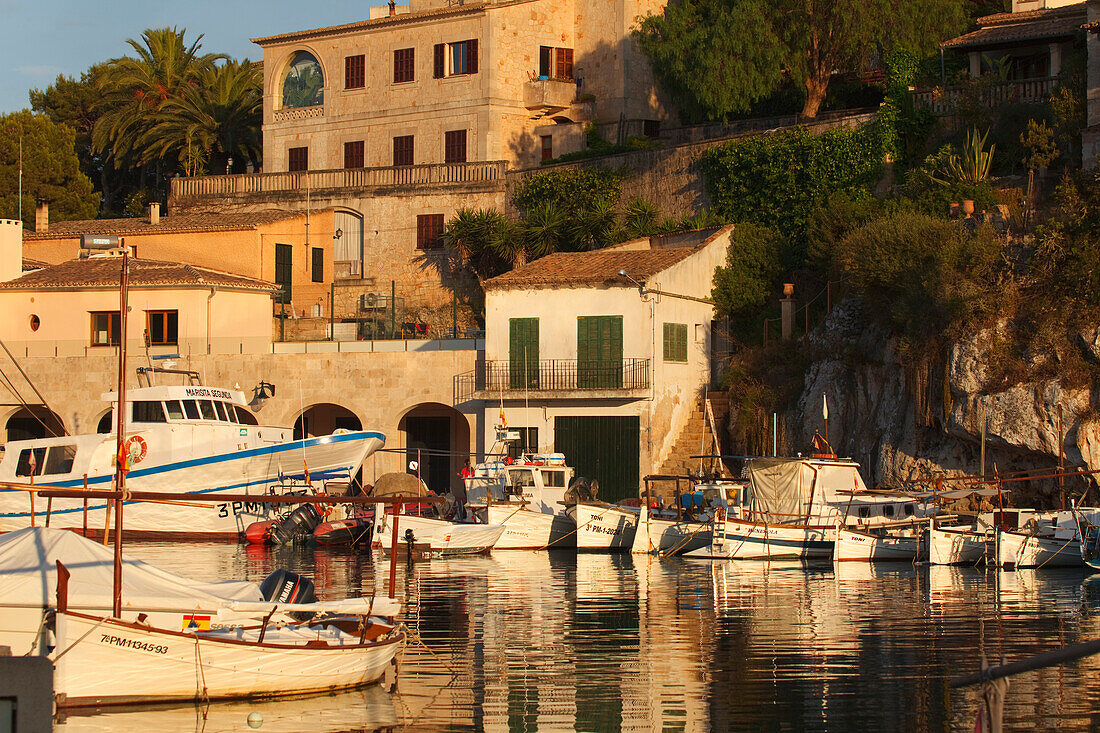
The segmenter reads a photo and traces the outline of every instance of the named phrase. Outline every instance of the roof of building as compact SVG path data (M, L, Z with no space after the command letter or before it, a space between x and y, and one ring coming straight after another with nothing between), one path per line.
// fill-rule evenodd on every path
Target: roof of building
M1055 8L1013 13L999 13L977 19L978 29L944 42L941 46L948 49L958 49L989 46L1025 41L1042 40L1072 36L1081 26L1086 17L1086 3L1081 3Z
M196 213L167 216L162 216L157 224L150 224L147 218L131 218L75 220L51 222L45 232L23 231L23 241L72 238L85 234L127 236L145 234L224 231L254 229L259 226L304 216L304 211L266 210L255 212L231 213Z
M336 35L389 26L399 25L421 21L480 12L490 3L483 1L406 13L331 26L251 39L253 43L261 45L292 41L299 41L322 36ZM495 5L514 4L510 3L491 3Z
M121 258L117 257L94 256L87 258L70 260L56 265L47 265L13 280L0 283L0 289L32 290L45 289L119 288ZM205 287L215 286L250 290L273 291L279 289L276 284L188 264L131 258L128 279L129 287L162 287L166 286Z
M28 272L44 268L48 266L47 262L31 259L32 258L23 257L22 262L22 272Z
M618 274L622 269L639 284L691 256L699 247L675 249L633 250L614 249L590 252L555 253L548 255L526 265L488 280L483 285L485 290L497 289L544 288L559 286L603 286L637 287L637 283Z

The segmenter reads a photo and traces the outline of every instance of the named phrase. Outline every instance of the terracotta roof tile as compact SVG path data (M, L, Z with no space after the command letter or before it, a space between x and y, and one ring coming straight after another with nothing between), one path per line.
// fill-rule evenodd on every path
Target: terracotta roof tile
M254 229L259 226L304 216L304 211L267 210L255 212L215 214L207 213L186 214L161 217L157 225L150 224L147 219L129 218L61 221L50 223L47 232L24 231L23 241L30 241L78 237L83 234L115 235L119 236L176 232L194 232Z
M121 259L117 257L92 257L84 259L77 259L25 273L21 277L0 284L0 289L26 290L30 289L117 288L119 283ZM273 291L279 288L275 284L242 276L185 264L133 258L130 262L129 283L131 287L180 286L204 287L219 286L252 290Z
M512 271L490 279L484 283L484 290L502 290L524 288L544 288L583 285L591 286L638 287L632 280L618 276L619 270L625 270L631 278L643 283L648 279L691 256L699 248L678 248L651 250L604 250L593 252L551 254Z
M32 258L23 257L22 262L22 271L25 272L41 269L48 266L47 262L31 259Z
M1013 13L1002 13L978 18L979 29L944 42L941 47L957 49L1031 40L1040 40L1072 36L1086 18L1085 2L1057 8Z
M260 45L291 41L298 41L321 36L336 35L377 28L457 15L470 14L483 10L487 4L486 2L475 2L467 4L435 8L413 13L406 13L344 24L251 39L253 43Z

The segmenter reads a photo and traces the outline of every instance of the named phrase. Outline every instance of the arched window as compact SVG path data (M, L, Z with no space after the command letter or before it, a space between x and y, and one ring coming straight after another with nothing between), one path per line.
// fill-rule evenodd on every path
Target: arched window
M299 51L294 55L283 82L282 99L282 108L293 108L314 106L323 104L323 92L324 82L322 68L316 59L311 53L304 51Z

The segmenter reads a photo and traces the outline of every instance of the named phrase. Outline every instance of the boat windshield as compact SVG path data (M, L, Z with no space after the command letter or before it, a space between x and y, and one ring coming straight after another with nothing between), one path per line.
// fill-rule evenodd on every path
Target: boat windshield
M196 400L191 399L187 399L182 401L186 416L186 418L195 420L200 419L200 413Z
M544 485L548 487L559 488L565 488L565 471L559 470L551 470L543 469L542 473Z
M72 472L77 448L73 445L60 445L55 446L23 449L20 453L16 470L16 476L30 476L66 474Z
M510 471L509 474L512 485L518 487L526 487L535 485L533 473L530 469L521 469Z
M179 400L170 400L165 402L166 409L169 419L174 420L180 420L184 419L184 414L183 409Z
M202 419L209 420L217 420L217 416L212 401L203 399L198 401L202 416Z
M161 402L149 401L135 401L132 407L132 420L135 422L166 422L165 414Z

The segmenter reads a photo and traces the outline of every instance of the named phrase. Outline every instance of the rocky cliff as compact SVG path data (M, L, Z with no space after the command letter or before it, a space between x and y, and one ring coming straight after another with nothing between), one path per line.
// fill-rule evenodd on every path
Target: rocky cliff
M862 463L864 476L870 486L898 487L929 482L936 476L979 475L982 421L986 424L986 472L1004 475L1020 471L1053 472L1059 465L1059 419L1065 464L1070 469L1100 470L1100 381L1080 387L1064 387L1060 378L998 386L988 362L999 332L995 329L976 333L950 347L944 355L919 367L903 366L893 342L882 329L867 326L858 302L848 301L835 308L824 325L813 334L809 345L813 358L796 411L787 417L785 438L793 450L807 450L814 431L824 432L822 395L828 396L829 440L838 454L851 456ZM1057 502L1058 481L1050 479L1012 484L1015 505L1051 506ZM1081 334L1076 345L1091 362L1100 364L1100 328ZM1068 496L1079 494L1086 486L1082 479L1065 483Z

